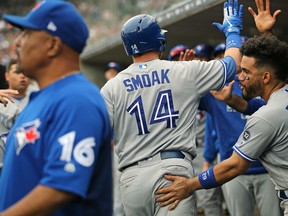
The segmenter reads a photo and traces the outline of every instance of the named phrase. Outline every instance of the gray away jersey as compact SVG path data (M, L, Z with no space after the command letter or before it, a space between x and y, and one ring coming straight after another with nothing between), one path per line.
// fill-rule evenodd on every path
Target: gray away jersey
M6 108L1 102L0 107L0 167L1 169L5 150L5 145L8 133L16 119L22 110L26 105L28 103L29 97L30 96L27 96L20 100L14 99L14 103L8 101Z
M193 61L172 62L158 59L149 62L132 64L128 68L121 72L114 78L108 81L101 90L106 102L110 118L111 125L114 129L114 137L116 144L116 152L119 157L119 169L138 161L154 155L163 150L181 150L189 153L195 157L195 119L200 98L210 90L214 89L217 90L225 84L226 80L226 67L222 61L213 61L207 62Z
M14 103L10 102L11 101L8 102L6 107L2 104L0 104L0 135L7 134L8 132L11 128L17 117L26 105L28 103L29 97L30 96L27 96L20 100L16 99L14 99Z
M245 127L233 149L241 156L247 160L254 162L258 157L269 173L270 176L275 185L277 190L288 190L288 85L285 85L284 87L274 92L270 97L267 104L261 108L251 116L248 119Z

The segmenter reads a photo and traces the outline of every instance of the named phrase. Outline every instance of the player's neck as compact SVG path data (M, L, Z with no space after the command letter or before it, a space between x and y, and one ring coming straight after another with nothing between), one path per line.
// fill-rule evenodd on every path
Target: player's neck
M273 85L272 85L267 94L262 97L266 102L268 101L272 93L281 88L286 84L283 82L278 82L276 83Z
M160 55L159 57L159 52L153 51L149 52L147 52L141 55L137 56L133 56L133 59L134 63L146 62L151 61L157 59L159 59Z

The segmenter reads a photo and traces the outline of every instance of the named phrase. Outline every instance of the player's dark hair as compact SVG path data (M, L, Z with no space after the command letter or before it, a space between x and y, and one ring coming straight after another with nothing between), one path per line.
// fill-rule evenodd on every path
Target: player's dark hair
M256 59L255 66L260 67L266 67L270 69L275 75L277 79L285 82L288 77L288 44L285 42L279 40L276 36L270 35L261 35L259 36L255 36L251 38L240 48L240 52L245 56L252 57Z
M6 68L6 72L9 72L11 68L11 66L17 63L17 62L16 58L11 58L9 62L7 63Z

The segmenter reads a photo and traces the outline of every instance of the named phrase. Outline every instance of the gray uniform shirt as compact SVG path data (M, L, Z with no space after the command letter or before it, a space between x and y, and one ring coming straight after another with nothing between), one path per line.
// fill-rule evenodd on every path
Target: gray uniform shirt
M29 96L27 96L20 100L14 99L14 103L10 102L11 101L8 102L6 108L1 102L0 107L0 168L2 167L2 163L4 155L6 139L8 133L16 119L28 102L29 98Z
M254 162L258 158L266 168L272 180L276 186L276 190L288 190L288 85L285 85L284 87L274 92L270 97L266 105L261 107L258 111L248 118L244 129L233 149L241 156L247 160Z
M181 150L189 153L195 157L195 119L200 98L210 90L213 89L218 90L226 83L226 69L225 64L221 61L212 61L208 62L192 61L174 62L158 59L142 63L134 63L105 84L101 90L106 102L110 118L111 125L114 129L114 137L116 144L116 152L119 157L119 170L124 167L133 163L152 156L163 150Z

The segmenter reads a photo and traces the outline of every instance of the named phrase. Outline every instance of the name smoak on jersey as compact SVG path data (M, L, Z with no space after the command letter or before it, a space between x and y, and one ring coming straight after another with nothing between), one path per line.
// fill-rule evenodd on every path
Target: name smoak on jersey
M139 88L144 88L153 86L157 84L159 84L170 83L169 76L168 78L169 69L161 69L161 71L154 71L150 73L147 74L137 75L134 77L127 79L124 80L123 83L126 88L127 92L131 92L136 90Z

